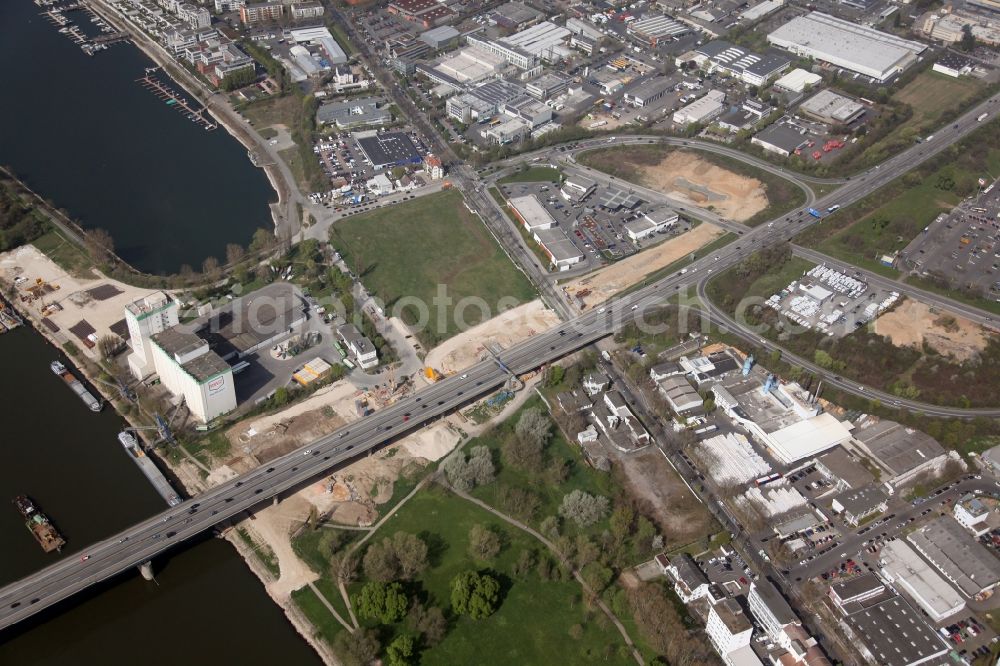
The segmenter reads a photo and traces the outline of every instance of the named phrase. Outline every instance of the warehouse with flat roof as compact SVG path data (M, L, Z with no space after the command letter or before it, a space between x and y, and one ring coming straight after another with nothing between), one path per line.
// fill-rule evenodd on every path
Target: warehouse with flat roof
M905 542L897 540L885 543L879 557L882 565L882 574L888 582L892 583L903 589L936 623L962 610L965 606L965 601L948 582L939 575Z
M524 227L529 231L533 232L539 229L548 229L557 225L556 221L534 195L526 195L512 198L508 201L510 207Z
M799 111L822 122L835 125L846 125L858 119L865 112L865 107L861 104L850 98L827 89L818 92L803 102L799 107Z
M907 539L944 577L950 581L967 597L973 597L985 591L993 589L1000 581L1000 560L991 553L970 534L951 516L942 516L934 520L909 535Z
M877 82L884 82L894 77L916 62L918 56L926 50L927 46L919 42L908 40L849 21L815 11L803 16L797 17L779 27L767 36L768 42L803 57L813 58L867 76Z
M355 142L375 171L402 165L413 164L421 164L423 160L417 148L408 135L402 132L386 132L358 139Z
M660 41L673 39L692 31L688 26L665 15L657 15L644 18L631 22L627 28L628 34L647 42L654 47L658 45Z

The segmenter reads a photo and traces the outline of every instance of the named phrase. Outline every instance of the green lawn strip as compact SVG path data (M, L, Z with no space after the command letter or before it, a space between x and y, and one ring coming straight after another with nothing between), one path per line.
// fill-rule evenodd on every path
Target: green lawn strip
M519 233L529 247L539 260L543 266L547 267L551 264L551 260L542 248L516 218L507 206L503 194L495 187L490 189L491 196L495 199L504 211L508 218L513 222Z
M361 279L372 294L381 299L390 307L402 297L414 298L430 307L429 323L415 333L428 350L460 330L455 321L456 305L464 299L482 299L490 316L497 314L501 299L513 299L521 303L534 299L536 294L528 279L513 265L479 219L466 208L459 191L451 190L418 198L402 204L341 220L332 228L331 241L340 250L348 266L359 267ZM487 318L480 308L473 305L461 311L465 326L473 326ZM402 316L409 323L418 322L418 311L409 303L402 310ZM439 306L434 302L440 285L446 292L449 300Z
M546 166L532 166L524 170L517 172L502 178L497 181L499 184L522 183L547 182L560 182L561 177L561 173L559 169Z
M74 277L93 278L92 270L94 266L89 256L83 249L67 238L57 229L53 228L30 243L39 251L44 254L61 268Z
M316 595L307 585L292 592L291 597L296 606L300 609L316 630L317 635L329 645L333 645L336 636L342 631L346 631L342 624L333 616Z

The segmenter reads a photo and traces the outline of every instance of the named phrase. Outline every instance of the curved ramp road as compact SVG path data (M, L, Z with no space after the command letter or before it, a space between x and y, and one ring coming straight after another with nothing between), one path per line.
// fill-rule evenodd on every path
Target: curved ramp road
M507 379L507 369L519 375L602 338L649 307L657 306L685 286L704 283L712 274L735 264L764 244L786 241L815 220L798 212L748 231L736 242L691 264L684 275L676 274L614 300L601 308L581 315L504 351L499 358L505 367L494 361L482 362L459 375L427 387L396 404L331 433L298 450L206 492L85 549L82 556L66 558L0 590L0 629L7 627L99 581L106 580L239 513L310 481L314 477L417 428L473 399L499 388ZM917 145L843 185L838 191L817 201L817 205L849 205L942 150L978 126L976 116L996 107L997 95L965 114L952 126L937 132L933 141ZM930 413L954 416L1000 416L1000 410L965 410L940 408L907 401L908 406ZM872 397L870 390L855 386L853 392Z

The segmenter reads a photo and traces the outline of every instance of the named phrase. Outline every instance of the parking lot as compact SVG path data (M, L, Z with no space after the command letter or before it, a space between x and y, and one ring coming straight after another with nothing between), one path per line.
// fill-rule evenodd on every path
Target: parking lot
M901 257L910 266L922 274L943 278L953 284L977 289L995 299L1000 299L1000 191L995 182L991 189L976 198L964 201L948 214L942 214L936 219L903 250Z
M561 195L558 186L552 183L515 183L502 186L507 198L534 195L539 202L560 225L577 248L584 253L592 268L633 255L644 247L690 230L690 223L681 218L674 227L638 242L632 241L625 231L624 225L641 217L647 211L643 201L633 198L636 205L629 207L630 202L616 210L610 210L599 205L605 190L599 187L582 202L572 203Z

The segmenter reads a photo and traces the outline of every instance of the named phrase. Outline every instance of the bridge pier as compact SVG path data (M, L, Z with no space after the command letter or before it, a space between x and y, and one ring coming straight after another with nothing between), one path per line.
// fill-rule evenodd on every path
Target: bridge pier
M142 576L145 580L150 581L154 580L154 576L151 561L146 561L139 565L138 568Z

